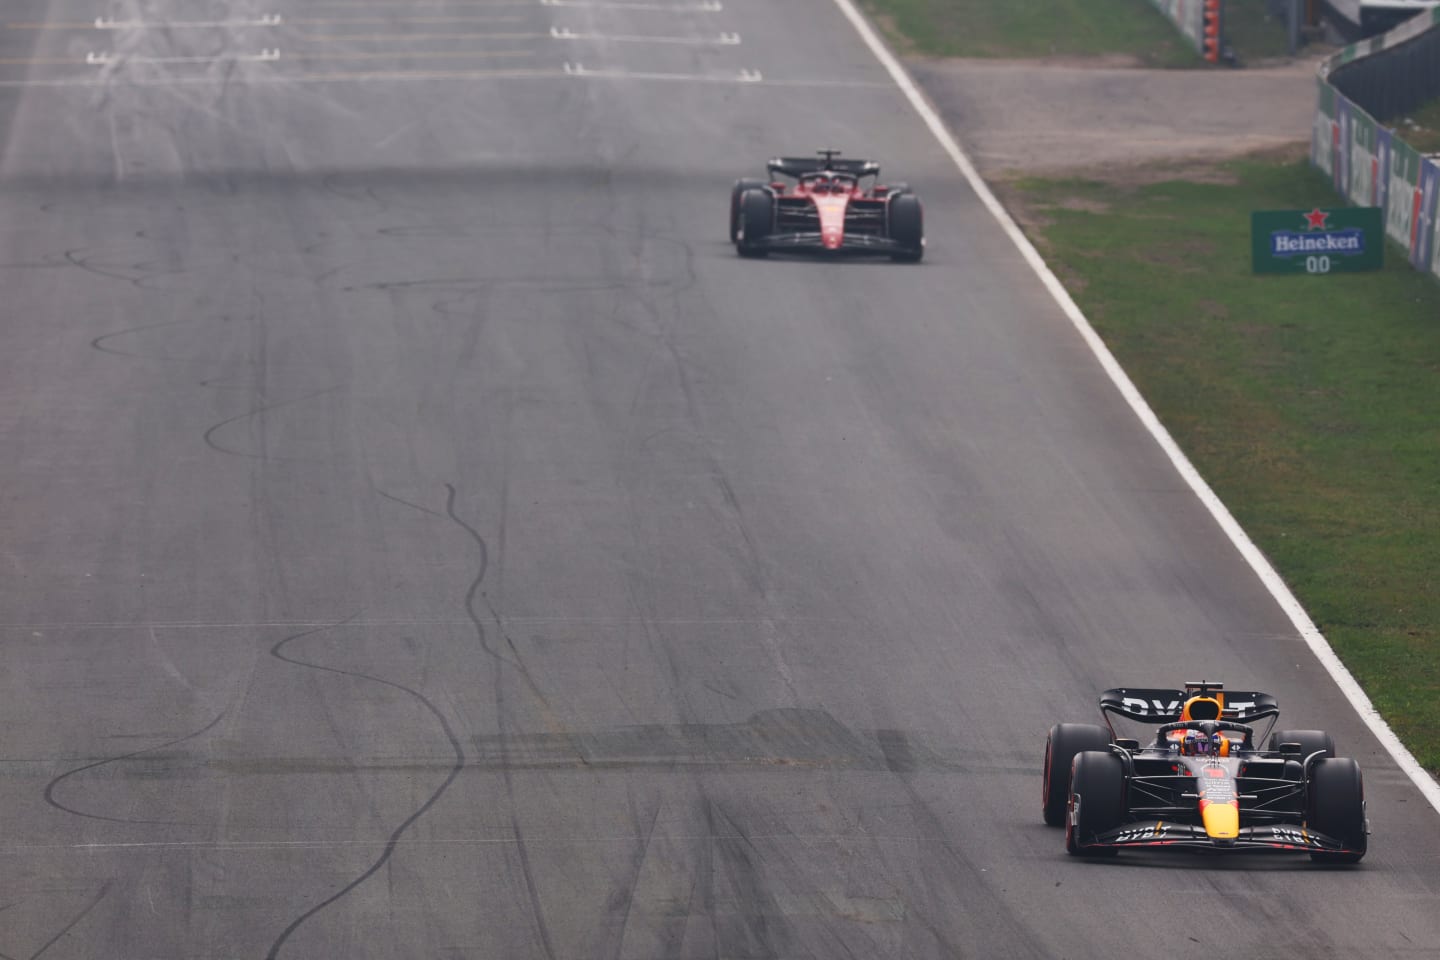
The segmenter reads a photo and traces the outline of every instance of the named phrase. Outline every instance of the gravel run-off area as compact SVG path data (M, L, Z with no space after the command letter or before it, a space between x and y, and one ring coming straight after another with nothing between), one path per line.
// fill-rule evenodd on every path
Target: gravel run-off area
M1125 176L1135 168L1184 166L1308 143L1317 97L1316 77L1320 55L1269 66L1238 69L1159 70L1129 67L1122 60L1081 62L908 59L907 66L988 181L1031 175Z

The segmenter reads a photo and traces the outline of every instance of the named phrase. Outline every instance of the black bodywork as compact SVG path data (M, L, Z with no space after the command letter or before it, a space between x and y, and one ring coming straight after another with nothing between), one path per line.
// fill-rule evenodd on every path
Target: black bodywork
M1309 852L1315 859L1354 863L1364 854L1368 831L1358 768L1352 760L1333 758L1333 741L1321 731L1284 732L1303 742L1263 741L1275 725L1280 711L1273 697L1259 692L1224 691L1218 682L1187 683L1185 689L1117 688L1102 693L1100 707L1110 743L1092 743L1073 758L1052 757L1052 744L1047 746L1046 793L1047 821L1053 823L1051 777L1071 775L1066 814L1067 846L1072 853L1101 854L1128 847L1170 847L1215 850L1276 850ZM1171 734L1189 730L1227 739L1225 755L1185 756L1171 739ZM1190 696L1223 696L1223 714L1210 719L1181 720L1182 705ZM1204 810L1210 804L1238 808L1238 830L1218 832L1207 828ZM1083 764L1087 776L1100 776L1091 798L1114 809L1080 811L1086 800L1074 783ZM1117 735L1116 718L1155 726L1153 737L1130 738ZM1106 770L1117 770L1120 781L1112 790L1105 780ZM1052 742L1061 727L1070 727L1069 738L1080 725L1058 725L1052 729ZM1081 761L1086 752L1107 754L1097 759ZM1325 782L1317 787L1316 772L1323 772Z

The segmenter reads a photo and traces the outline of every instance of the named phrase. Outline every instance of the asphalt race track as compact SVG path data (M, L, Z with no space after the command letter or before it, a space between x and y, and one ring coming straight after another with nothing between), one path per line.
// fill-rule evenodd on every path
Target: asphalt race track
M686 960L690 958L1433 957L1440 938L1440 820L1371 738L830 0L496 0L54 1L9 2L0 25L0 440L0 958L129 960L232 958ZM1040 753L1051 722L1090 718L1098 689L1205 678L1274 692L1291 727L1327 727L1366 770L1373 851L1358 869L1324 869L1290 857L1129 856L1079 863L1040 818ZM724 236L728 184L772 155L830 146L880 160L926 199L930 252L918 265L738 259Z

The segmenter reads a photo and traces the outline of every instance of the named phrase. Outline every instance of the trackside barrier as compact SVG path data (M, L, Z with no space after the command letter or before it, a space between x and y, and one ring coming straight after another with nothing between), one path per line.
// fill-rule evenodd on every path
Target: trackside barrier
M1440 276L1440 158L1423 156L1376 119L1375 115L1395 117L1440 93L1440 10L1420 14L1386 34L1347 47L1323 63L1317 76L1318 100L1312 131L1310 156L1313 166L1330 177L1337 192L1353 204L1383 208L1387 235L1405 249L1413 268Z
M1209 62L1218 63L1220 59L1223 33L1223 0L1150 0L1151 4L1175 25L1197 51Z

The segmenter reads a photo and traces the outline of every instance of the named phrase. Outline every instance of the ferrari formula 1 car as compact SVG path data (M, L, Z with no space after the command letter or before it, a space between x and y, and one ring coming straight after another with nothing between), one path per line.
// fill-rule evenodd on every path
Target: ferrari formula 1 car
M909 263L921 260L925 247L922 206L917 196L904 184L879 184L879 163L839 158L839 150L821 150L817 159L781 157L768 162L769 181L739 179L732 189L730 209L730 238L741 256L762 257L773 251L810 251L843 254L878 254Z
M1044 762L1043 815L1046 824L1066 827L1066 850L1075 855L1112 855L1124 848L1193 848L1224 851L1267 850L1308 852L1315 861L1356 863L1366 854L1368 831L1361 771L1354 759L1336 757L1333 739L1321 730L1295 730L1275 732L1263 750L1255 743L1270 733L1280 712L1274 698L1264 693L1225 691L1219 682L1187 682L1183 690L1118 688L1105 691L1099 699L1105 725L1060 723L1049 731ZM1115 717L1157 727L1147 743L1116 735ZM1254 724L1269 721L1258 738Z

